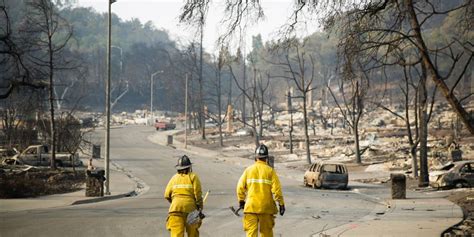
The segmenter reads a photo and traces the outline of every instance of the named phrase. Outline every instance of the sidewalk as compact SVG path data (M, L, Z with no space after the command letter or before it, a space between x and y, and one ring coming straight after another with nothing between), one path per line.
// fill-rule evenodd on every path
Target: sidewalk
M408 199L402 200L387 200L391 208L385 208L378 206L373 210L371 214L358 221L325 231L322 233L331 236L441 236L445 230L463 220L463 214L461 208L448 200L441 198L432 199L428 198L417 199L408 197Z
M394 200L386 198L390 194L378 195L369 195L361 193L362 197L377 203L371 213L360 220L318 233L316 233L312 236L441 236L444 231L463 220L463 213L460 207L446 199L438 197L432 197L424 193L407 191L407 199L401 200ZM241 159L231 159L221 155L221 152L217 150L208 150L194 146L188 145L186 151L192 153L201 155L209 153L211 157L238 165L247 166L253 163L253 160L240 158ZM301 171L290 169L283 164L276 164L277 169L281 171L281 175L294 180L301 180ZM168 135L173 135L180 131L167 131L156 133L148 138L151 141L162 145L166 145ZM174 139L173 142L173 147L184 150L184 144ZM350 184L355 184L359 186L368 185L352 182Z
M78 191L70 193L51 195L34 198L8 199L2 199L0 202L0 212L9 212L58 207L64 207L64 206L81 204L97 202L125 197L134 194L137 184L126 175L125 173L114 170L114 166L111 164L110 177L110 188L111 194L103 197L85 197L85 187ZM103 160L94 160L94 164L98 167L103 167Z

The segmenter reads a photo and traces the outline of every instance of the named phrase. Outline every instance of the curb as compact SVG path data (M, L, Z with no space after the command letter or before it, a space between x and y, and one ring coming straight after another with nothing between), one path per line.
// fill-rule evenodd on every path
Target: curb
M462 224L467 218L468 217L468 213L466 213L466 212L462 207L455 203L449 200L447 200L453 203L453 205L458 206L461 210L463 214L462 220L455 224L456 225L451 226L442 232L441 236L445 236L445 234L446 234Z
M150 188L144 181L135 176L129 171L121 167L121 166L114 162L112 162L112 167L116 168L114 170L126 176L135 183L135 189L132 191L120 194L100 197L80 200L75 201L70 204L71 205L75 205L95 203L100 202L118 199L128 197L138 196L139 195L147 192Z
M374 195L369 195L359 191L360 190L351 190L352 193L354 193L358 194L361 198L363 200L368 201L366 202L371 202L378 205L384 206L388 209L390 209L392 205L389 199L382 198L378 196Z
M97 198L80 200L75 201L69 205L74 205L87 204L100 202L105 201L113 200L122 198L127 197L135 196L137 195L135 191L133 191L126 193L122 194L107 196Z

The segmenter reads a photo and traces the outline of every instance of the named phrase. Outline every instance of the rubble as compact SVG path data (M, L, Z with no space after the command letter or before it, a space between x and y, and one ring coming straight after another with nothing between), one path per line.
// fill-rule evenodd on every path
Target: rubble
M0 179L0 198L22 198L63 193L79 190L84 183L85 179L85 172L74 172L67 170L52 170L48 168L38 167L28 169L28 167L20 166L1 166Z
M362 159L362 164L356 164L362 168L357 172L378 173L385 173L395 172L408 174L412 172L412 162L405 121L385 111L375 110L364 115L359 125L360 148ZM336 111L326 119L327 125L325 130L320 118L331 109L327 106L322 106L319 100L315 102L316 106L308 110L312 117L309 122L310 150L313 163L317 160L347 163L354 163L355 159L354 136L340 114ZM303 113L299 111L293 113L293 129L292 138L294 154L289 154L290 143L289 124L291 114L286 111L276 112L264 111L265 122L263 132L260 142L265 143L270 149L275 157L275 163L285 163L296 162L290 166L304 171L306 162L306 145L303 127ZM453 155L449 149L449 144L456 142L459 146L459 151L462 155L462 159L474 159L474 137L458 137L450 130L453 116L453 112L442 106L436 106L436 117L440 117L439 121L430 123L430 134L428 142L428 164L430 171L452 160ZM249 127L243 127L241 123L235 121L232 126L236 132L225 134L223 151L233 157L237 155L247 158L252 158L255 145L253 130ZM188 137L188 141L196 145L201 145L214 148L218 147L216 141L218 134L208 129L208 140L203 141L198 137L199 132L195 130L196 139ZM380 183L386 182L385 177L372 180L365 178L365 180ZM393 111L403 114L403 108L394 108ZM416 111L410 110L409 115L414 116ZM416 126L411 120L412 130ZM438 127L446 129L440 131Z
M289 154L287 155L281 155L279 156L279 160L283 160L289 162L287 161L292 161L301 160L301 158L296 154Z
M457 225L449 229L443 233L442 237L459 236L474 236L474 190L468 190L463 192L454 192L447 198L451 201L455 203L461 207L466 215L465 220Z
M320 114L313 109L313 114L308 126L311 162L321 161L344 162L348 170L350 182L357 182L388 185L391 172L406 176L406 188L417 191L419 180L412 175L412 156L405 121L385 112L377 111L365 113L360 123L360 149L362 153L362 164L355 164L354 134L337 111L323 121ZM310 167L306 159L305 142L306 138L302 123L303 117L301 112L293 113L293 127L291 140L293 151L290 155L290 115L285 111L271 114L264 110L263 134L259 137L261 143L265 143L270 149L271 155L275 157L275 169L283 167L295 170L288 177L301 180L305 171ZM207 139L203 140L198 129L192 130L188 138L188 144L205 148L216 151L221 151L219 159L213 162L231 161L236 164L242 164L240 158L253 160L255 147L255 130L248 125L244 127L240 122L234 122L230 131L226 130L228 123L222 128L226 131L222 147L218 144L219 135L216 128L206 128ZM434 167L440 166L453 159L449 149L449 144L455 142L460 145L459 149L462 153L462 159L474 159L474 137L457 135L451 130L452 112L443 111L432 118L436 119L429 124L428 149L428 165L431 173ZM459 234L466 232L465 227L473 224L468 219L466 225L458 227L454 232ZM364 185L354 184L353 191L357 191L374 185ZM314 219L324 218L325 212L323 211L317 215L313 215ZM183 135L174 138L183 141ZM416 126L411 120L412 130ZM400 190L396 190L396 194L403 194ZM328 111L328 107L324 107L322 111ZM383 211L376 213L383 216ZM403 115L402 111L394 110ZM442 110L448 107L438 107ZM409 114L414 115L413 109ZM442 117L436 122L438 116ZM406 211L418 211L412 209ZM257 133L260 127L256 128ZM404 195L394 195L403 197Z
M369 165L365 170L365 172L372 172L385 171L389 171L390 169L391 168L387 167L387 164L383 163L379 164L377 164Z

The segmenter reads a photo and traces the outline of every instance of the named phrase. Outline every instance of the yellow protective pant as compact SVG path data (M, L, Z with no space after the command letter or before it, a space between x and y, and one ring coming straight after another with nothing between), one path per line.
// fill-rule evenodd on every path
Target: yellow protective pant
M275 223L274 219L274 215L270 214L263 214L245 213L243 219L243 223L244 231L246 231L246 236L249 237L258 237L257 233L259 233L261 237L273 237L273 228Z
M188 213L169 213L168 219L167 220L166 227L170 232L170 236L173 237L184 237L185 230L186 232L188 237L199 237L199 233L198 229L202 223L190 225L186 225L186 221Z

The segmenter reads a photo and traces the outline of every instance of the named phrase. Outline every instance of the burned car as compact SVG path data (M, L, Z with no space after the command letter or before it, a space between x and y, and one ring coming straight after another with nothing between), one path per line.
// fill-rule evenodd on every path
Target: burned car
M304 177L304 186L310 186L314 188L328 188L343 189L347 189L348 185L348 172L347 168L344 164L331 162L319 162L311 165L309 169L305 172Z
M4 148L0 147L0 159L3 159L1 160L15 156L18 152L15 148Z
M4 148L0 147L0 162L3 165L9 164L7 163L12 160L11 158L18 154L18 151L14 148Z
M438 189L445 188L453 188L474 187L474 161L459 161L457 162L452 162L447 164L437 171L431 172L430 177L430 186Z
M2 162L3 165L20 165L43 166L49 166L51 163L51 159L52 155L47 145L32 145L27 148L22 152L15 155L13 157L4 159ZM60 167L65 166L73 166L77 167L83 165L82 161L79 158L79 154L59 153L55 153L56 160L56 165Z

